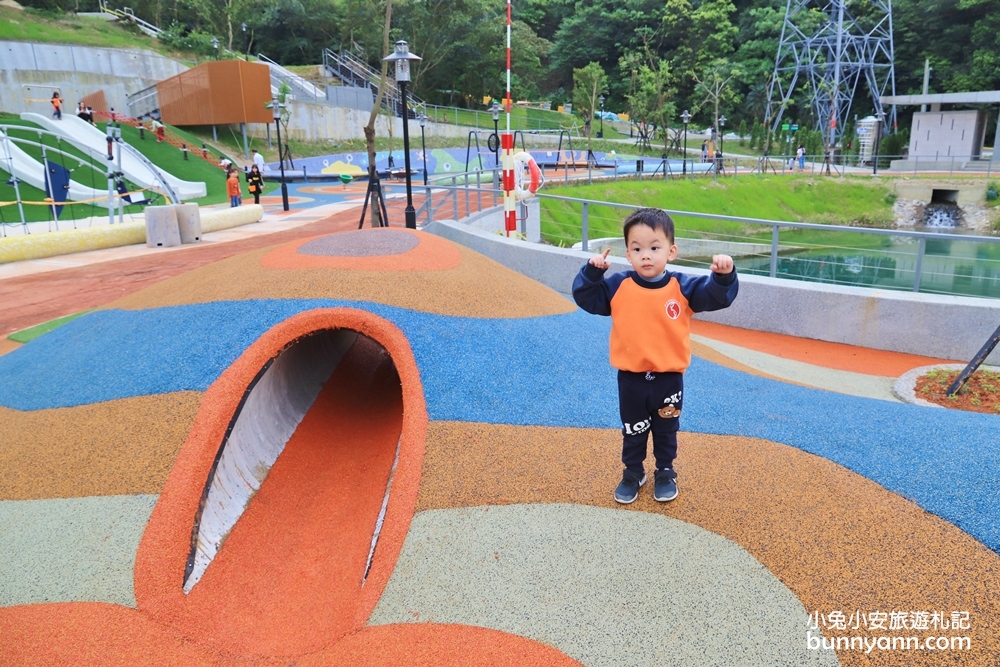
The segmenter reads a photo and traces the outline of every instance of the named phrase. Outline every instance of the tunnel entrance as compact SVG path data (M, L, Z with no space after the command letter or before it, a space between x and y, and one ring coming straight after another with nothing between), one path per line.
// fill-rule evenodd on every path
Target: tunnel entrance
M958 190L944 189L932 189L931 204L957 204L959 191Z
M241 615L239 600L246 595L255 599L255 604L280 609L295 598L296 617L304 613L334 631L342 624L354 620L349 610L373 558L399 452L403 406L400 378L389 352L378 342L351 329L328 329L305 335L288 344L255 375L232 419L205 488L194 529L183 590L213 599L214 613ZM278 627L254 628L253 632L271 635L293 632L300 620L290 618L287 630ZM238 582L245 595L231 595L232 583Z

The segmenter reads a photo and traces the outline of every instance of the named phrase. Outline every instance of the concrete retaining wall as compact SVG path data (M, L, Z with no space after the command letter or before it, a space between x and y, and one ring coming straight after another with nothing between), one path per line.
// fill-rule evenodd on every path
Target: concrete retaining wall
M14 113L33 112L49 114L51 110L48 101L56 88L64 99L63 113L73 113L78 101L99 89L104 89L109 106L128 112L127 96L187 69L186 65L149 51L112 49L71 45L0 41L0 105L3 111Z
M147 79L157 81L168 78L188 69L183 63L146 50L131 50L45 43L0 41L0 70L23 70L92 73L127 78Z
M740 296L730 309L697 315L699 319L749 329L786 334L800 337L960 361L970 360L1000 324L1000 300L921 294L740 275ZM435 221L426 230L473 249L564 294L569 294L574 277L594 253L530 243L471 228L467 225L450 221ZM613 271L630 269L625 259L609 257ZM677 267L687 273L704 276L708 270ZM987 359L990 364L1000 363L999 348Z

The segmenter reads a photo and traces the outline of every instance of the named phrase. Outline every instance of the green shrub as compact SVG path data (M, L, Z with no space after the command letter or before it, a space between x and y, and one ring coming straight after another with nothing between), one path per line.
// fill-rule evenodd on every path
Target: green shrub
M213 35L194 30L187 32L185 26L175 23L165 30L160 39L162 43L175 50L190 52L206 56L216 56L216 50L212 44Z

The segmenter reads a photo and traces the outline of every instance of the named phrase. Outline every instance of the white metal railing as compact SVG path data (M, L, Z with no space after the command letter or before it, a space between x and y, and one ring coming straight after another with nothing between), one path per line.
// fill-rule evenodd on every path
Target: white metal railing
M155 38L161 38L163 31L159 27L136 16L131 7L125 7L122 9L113 9L102 0L99 3L99 8L101 12L109 14L119 19L129 21L138 27L143 32L149 36Z
M318 87L301 76L290 71L261 53L258 53L256 57L270 68L271 76L288 84L293 89L293 95L297 91L303 94L307 100L326 102L326 92Z
M789 279L930 293L1000 298L1000 237L845 226L772 220L674 210L666 211L677 220L697 219L730 222L762 232L756 235L697 232L697 237L706 237L705 242L739 246L749 249L743 258L758 267L739 269L749 273ZM414 192L423 190L424 198L416 216L420 224L428 224L442 213L461 221L462 199L467 215L483 210L483 204L497 206L502 202L503 193L499 186L497 169L431 176L423 186L413 184ZM545 211L553 204L572 209L571 219L578 220L565 228L563 241L575 242L585 251L590 249L592 224L597 220L602 228L616 228L619 235L624 217L644 206L539 193L543 222L550 226L552 216ZM803 242L794 236L801 231L825 232L859 238L858 244ZM929 245L958 244L960 255L942 255L928 252ZM887 244L875 247L860 241L865 236L885 237ZM697 242L685 234L683 224L678 224L678 236L691 243ZM542 236L555 243L554 232L544 230ZM801 268L797 272L787 269L791 263ZM707 262L691 261L691 265L708 266Z

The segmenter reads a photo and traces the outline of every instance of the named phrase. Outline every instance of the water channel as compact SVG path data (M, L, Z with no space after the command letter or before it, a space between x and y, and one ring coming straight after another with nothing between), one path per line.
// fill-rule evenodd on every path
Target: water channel
M919 240L912 237L894 237L885 245L876 249L818 248L779 255L777 262L777 277L805 281L912 291L914 284ZM952 294L981 297L1000 298L1000 243L931 238L927 239L921 270L920 292ZM770 275L770 255L735 257L736 267L741 273L766 276ZM676 264L705 267L704 258L680 259ZM955 228L917 227L915 231L956 233Z

